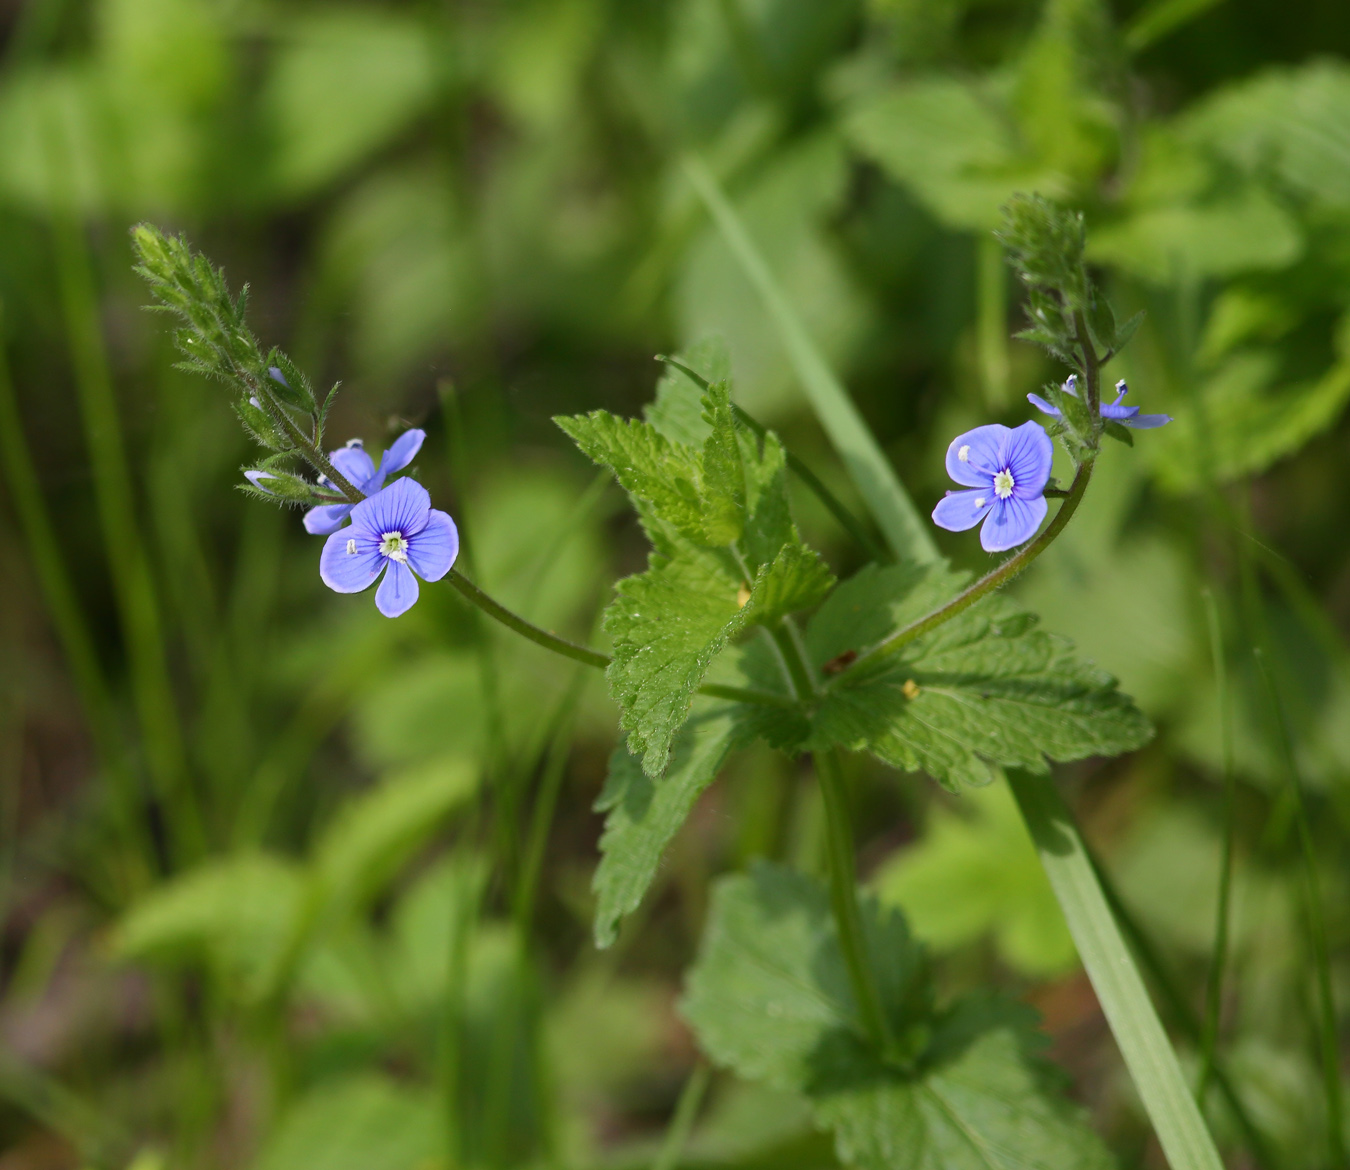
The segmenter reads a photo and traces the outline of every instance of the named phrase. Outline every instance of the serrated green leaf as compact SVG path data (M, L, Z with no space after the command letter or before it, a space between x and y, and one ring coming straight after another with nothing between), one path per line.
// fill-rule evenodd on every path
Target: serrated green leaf
M708 545L728 546L739 540L744 531L746 516L746 478L735 416L731 408L728 383L720 382L711 386L702 400L705 420L711 429L703 444L699 461L699 483L703 506L703 538Z
M597 897L594 940L601 949L613 944L620 918L636 909L654 877L664 850L685 820L695 801L713 779L736 739L737 725L733 708L708 704L706 710L696 714L686 723L676 741L670 765L662 777L654 781L644 772L640 762L621 743L612 754L606 784L594 808L607 814L600 847L602 857L591 885Z
M611 468L621 486L632 496L651 505L660 519L697 538L703 531L702 503L696 483L697 471L695 452L666 438L651 425L634 419L621 419L607 412L597 410L586 415L554 418L556 423L595 463Z
M756 577L746 609L745 622L771 626L792 613L815 606L823 600L835 582L834 575L818 553L798 542L784 545L771 563L762 567Z
M761 862L747 874L723 879L716 888L700 954L689 976L682 1010L709 1056L744 1077L807 1095L820 1122L834 1130L838 1155L844 1162L871 1170L1051 1170L1107 1167L1111 1160L1078 1111L1057 1093L1053 1071L1036 1056L1041 1042L1029 1009L975 996L940 1014L932 1011L921 954L898 912L883 910L869 897L862 902L864 928L884 1005L897 1034L915 1044L920 1058L906 1069L881 1058L864 1040L825 889L810 877Z
M710 426L703 416L703 388L674 365L666 365L657 385L654 401L643 409L644 418L670 441L688 446L701 446L708 435ZM730 356L725 340L720 337L711 337L688 347L676 355L676 360L704 378L707 383L730 382L731 374Z
M881 662L876 669L843 674L831 685L812 718L808 747L835 745L869 751L894 767L924 771L949 788L987 783L1001 764L1045 772L1046 762L1115 755L1142 746L1153 734L1148 722L1110 676L1073 658L1069 642L1034 628L1036 618L995 594ZM836 590L807 629L807 645L814 663L829 676L828 665L849 651L860 651L954 596L966 578L943 567L869 566Z
M661 775L675 734L687 717L692 699L714 657L744 624L744 609L739 599L740 579L717 554L691 548L670 559L654 554L649 571L618 582L616 599L605 612L604 627L614 643L614 658L606 673L612 694L621 707L621 725L629 734L628 747L641 758L647 775Z

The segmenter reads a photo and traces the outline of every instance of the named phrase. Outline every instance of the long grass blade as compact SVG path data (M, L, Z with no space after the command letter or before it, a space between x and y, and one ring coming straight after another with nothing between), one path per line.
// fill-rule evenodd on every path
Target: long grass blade
M1232 755L1231 707L1228 693L1222 629L1216 599L1207 587L1203 593L1219 707L1220 732L1222 747L1222 774L1224 794L1224 819L1220 863L1220 879L1216 911L1215 938L1207 981L1205 1013L1201 1041L1201 1064L1196 1093L1202 1104L1213 1073L1220 1018L1229 933L1234 840L1236 820L1236 784Z
M1011 787L1101 1006L1172 1170L1222 1170L1222 1162L1099 883L1083 840L1050 777L1009 772Z
M932 562L939 558L938 548L924 521L868 427L793 308L737 214L703 161L687 155L684 161L686 173L743 270L759 294L812 407L894 553L901 560Z

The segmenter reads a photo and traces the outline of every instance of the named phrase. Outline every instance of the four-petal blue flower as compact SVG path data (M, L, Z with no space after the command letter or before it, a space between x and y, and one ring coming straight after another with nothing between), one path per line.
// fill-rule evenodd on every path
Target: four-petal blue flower
M419 599L418 576L431 583L444 577L455 561L460 546L456 524L446 512L431 508L429 492L414 480L406 476L350 508L351 525L329 535L321 555L320 576L324 583L339 593L353 593L365 590L384 572L375 602L382 615L392 618L403 614Z
M1117 398L1111 403L1099 403L1099 412L1101 417L1134 429L1150 429L1160 427L1171 421L1171 416L1159 414L1141 415L1139 407L1123 405L1121 401L1128 390L1127 382L1123 378L1116 383ZM1061 414L1060 410L1041 396L1030 392L1027 396L1029 401L1045 414L1058 418ZM1069 375L1062 388L1066 394L1077 396L1077 375Z
M425 431L411 428L403 434L385 451L377 468L359 439L352 440L344 447L330 453L330 459L339 472L363 494L372 496L379 492L387 477L406 467L415 458L425 439ZM339 528L354 508L349 502L315 507L306 512L303 520L306 531L314 535L328 535ZM331 487L325 476L320 478L320 484Z
M931 514L935 523L949 531L964 531L985 520L981 535L981 546L990 553L1008 550L1031 539L1045 517L1049 506L1043 494L1050 475L1053 447L1045 428L1032 421L1013 429L999 424L982 425L955 438L949 447L945 467L953 480L971 490L948 492Z

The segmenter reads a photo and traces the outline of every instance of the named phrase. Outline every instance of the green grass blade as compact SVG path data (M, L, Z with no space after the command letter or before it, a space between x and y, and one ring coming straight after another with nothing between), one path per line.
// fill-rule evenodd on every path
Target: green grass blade
M1087 849L1050 777L1009 772L1010 784L1106 1018L1172 1170L1223 1170L1222 1163L1094 871Z
M686 156L684 163L687 176L710 213L736 259L759 294L805 392L817 416L895 555L900 559L933 563L940 555L928 527L852 401L805 328L740 219L707 167L696 157Z

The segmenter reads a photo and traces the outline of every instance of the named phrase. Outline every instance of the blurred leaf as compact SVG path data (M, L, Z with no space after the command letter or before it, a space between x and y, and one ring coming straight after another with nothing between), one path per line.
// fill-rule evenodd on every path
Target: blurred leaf
M480 667L471 654L430 650L381 678L358 705L355 714L357 738L362 755L375 767L401 766L434 757L449 747L470 758L482 750L484 722ZM447 727L447 712L454 712L454 723Z
M597 899L594 930L596 945L603 948L614 943L620 918L636 909L654 877L667 844L683 824L699 795L711 784L735 740L737 728L734 711L724 706L714 708L704 700L699 711L691 716L675 742L669 765L659 779L653 780L645 773L641 761L620 744L611 755L607 780L594 808L607 814L600 845L601 859L592 883Z
M1088 258L1161 284L1212 277L1227 277L1244 271L1285 268L1299 258L1303 249L1302 235L1295 220L1275 200L1255 187L1248 186L1203 203L1145 208L1122 222L1095 227L1089 237Z
M323 186L389 140L430 102L437 80L437 65L429 30L419 22L388 11L337 7L295 18L287 28L266 83L262 99L275 135L272 179L285 196L304 196Z
M1273 174L1290 188L1321 203L1338 208L1350 207L1350 68L1343 60L1322 59L1297 67L1278 67L1213 91L1181 118L1185 134L1254 175ZM1246 242L1234 237L1234 245Z
M449 812L472 797L479 783L477 765L461 756L452 753L414 766L384 779L373 788L347 800L325 828L314 848L314 866L329 899L339 905L357 904L374 895L400 865L428 838Z
M825 134L803 142L777 158L735 202L747 227L811 335L833 365L845 369L870 320L870 309L822 231L822 221L844 196L848 177L847 161L839 141ZM737 400L753 414L770 415L782 411L791 400L794 371L776 330L751 283L714 228L709 227L694 240L687 252L676 290L680 336L690 341L716 333L725 339L736 374Z
M260 854L227 858L205 864L151 890L118 921L110 940L113 953L122 958L165 963L207 960L218 970L226 989L248 1000L267 988L298 924L304 897L303 876L291 862Z
M920 840L894 854L872 880L881 902L900 906L915 929L930 945L944 950L964 946L991 932L1001 958L1015 970L1032 978L1063 974L1077 965L1077 954L1058 905L1010 793L1001 783L962 793L965 815L934 803Z
M870 1170L887 1170L901 1163L910 1170L1008 1170L1028 1166L1109 1167L1112 1161L1077 1109L1059 1096L1054 1076L1037 1054L1042 1042L1026 1008L983 998L968 998L943 1014L927 1015L913 985L925 979L919 955L898 912L881 910L871 898L863 901L864 923L876 969L885 1007L899 1033L924 1040L921 1057L906 1071L871 1050L863 1039L825 888L806 876L760 862L747 875L724 878L717 886L699 958L688 978L683 1010L711 1058L745 1077L808 1095L820 1123L834 1129L840 1160Z
M407 374L462 331L477 314L473 274L456 214L455 196L446 174L434 165L411 165L379 172L346 196L333 215L325 243L327 277L352 303L355 318L350 339L353 356L360 367L378 379Z
M254 1165L254 1170L424 1170L439 1153L439 1115L431 1094L412 1086L375 1073L316 1087L288 1110Z
M473 923L488 870L480 857L453 853L430 868L400 897L391 914L391 945L386 952L389 979L404 1004L415 1011L433 1008L444 997L459 940L456 923Z
M701 446L709 435L711 424L704 417L701 387L680 370L667 364L663 369L653 401L644 408L644 418L663 436L672 442L689 446ZM677 354L677 360L711 383L731 380L731 359L725 340L718 336L701 340Z
M1191 491L1202 483L1207 473L1219 482L1262 471L1336 424L1350 398L1350 318L1344 319L1338 340L1340 358L1319 380L1279 384L1279 353L1268 348L1235 351L1200 388L1198 401L1178 407L1174 424L1150 448L1159 480L1173 491Z
M937 220L956 229L989 230L1001 224L1000 208L1016 191L1035 191L1051 197L1065 192L1065 179L1041 167L1020 147L996 98L975 83L941 76L906 81L860 99L845 110L842 124L854 146L910 190Z

